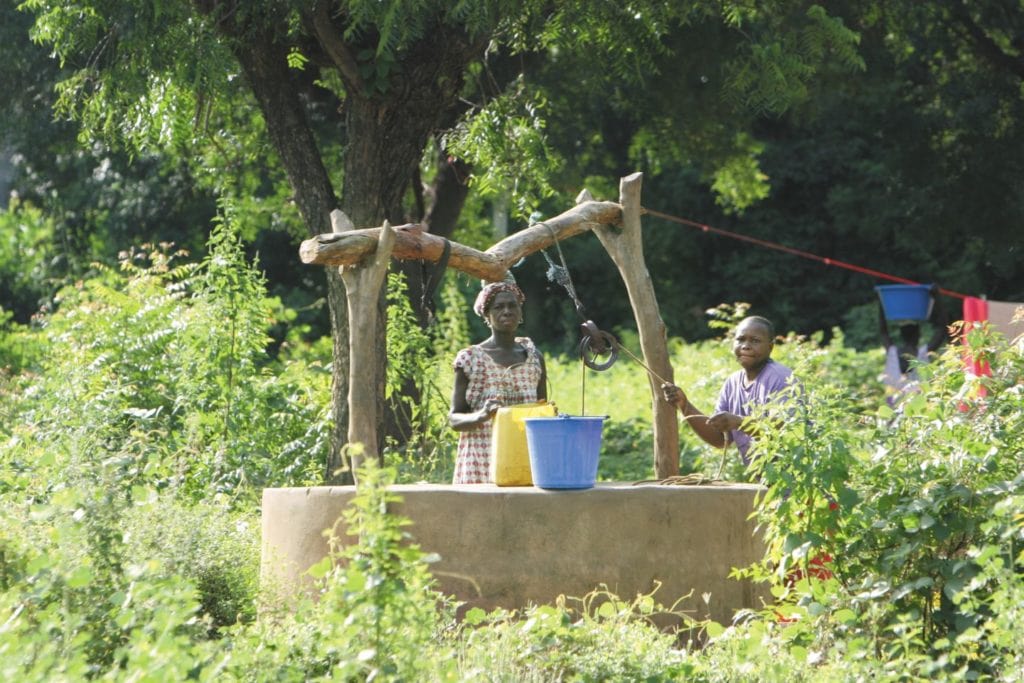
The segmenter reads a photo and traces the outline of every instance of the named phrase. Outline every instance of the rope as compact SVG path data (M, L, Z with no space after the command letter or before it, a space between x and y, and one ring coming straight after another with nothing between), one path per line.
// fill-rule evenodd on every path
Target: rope
M722 449L722 456L716 473L713 477L709 477L701 473L692 473L684 475L676 475L661 479L643 480L632 483L635 485L654 483L662 485L727 485L731 483L721 478L724 468L730 442L727 437L726 442ZM684 420L696 417L706 417L698 415L684 416Z
M435 293L442 280L450 258L451 250L451 242L445 237L442 254L436 265L430 272L423 286L421 298L421 308L427 311L431 321L434 319L435 307L433 299Z
M906 284L917 285L922 283L839 260L820 256L804 251L775 243L713 227L705 224L642 207L641 212L673 222L698 228L704 232L708 232L755 244L760 246L817 261L829 266L835 266L895 282ZM965 300L969 295L940 287L939 292L945 295Z
M623 351L628 356L646 370L649 375L660 382L662 384L670 383L652 370L639 358L622 345L616 341L615 346Z
M676 475L668 477L664 479L656 479L633 482L634 486L645 484L676 485L691 485L695 486L708 485L729 485L733 483L720 479L708 477L700 473L691 473L686 475Z
M584 416L586 415L585 406L585 395L586 373L586 361L581 357L581 400L580 398L581 409L580 414Z
M546 275L549 281L556 283L564 287L573 301L577 312L581 318L586 319L584 306L577 294L558 239L554 229L546 223L542 222L537 224L543 225L549 230L557 250L561 262L560 266L554 263L545 250L540 250L549 266Z

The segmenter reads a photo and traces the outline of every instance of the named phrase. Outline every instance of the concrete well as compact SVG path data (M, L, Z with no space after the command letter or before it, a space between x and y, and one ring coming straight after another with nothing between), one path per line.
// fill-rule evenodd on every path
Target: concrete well
M393 511L413 521L409 531L424 551L441 555L432 570L440 589L470 607L519 609L531 604L552 603L559 595L582 597L602 584L625 600L652 591L660 583L654 599L667 607L684 597L677 607L696 619L710 618L727 624L737 609L760 607L763 589L748 582L727 578L732 568L746 566L762 557L763 545L749 517L758 486L739 484L708 486L602 483L591 489L562 491L488 485L396 485L391 490L403 498ZM304 571L327 555L328 547L323 531L333 527L340 537L347 533L340 514L356 493L353 486L265 489L262 506L262 580L284 592L310 583Z

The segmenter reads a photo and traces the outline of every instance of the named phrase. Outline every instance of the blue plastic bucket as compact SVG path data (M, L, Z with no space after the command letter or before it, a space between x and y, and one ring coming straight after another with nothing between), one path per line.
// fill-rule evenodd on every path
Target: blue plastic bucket
M931 285L880 285L875 287L881 299L886 319L891 321L902 320L912 320L923 321L929 318L932 303L931 292Z
M603 416L578 417L566 415L561 415L554 417L524 418L533 483L537 487L551 489L584 489L593 487L596 479L600 449L602 440Z

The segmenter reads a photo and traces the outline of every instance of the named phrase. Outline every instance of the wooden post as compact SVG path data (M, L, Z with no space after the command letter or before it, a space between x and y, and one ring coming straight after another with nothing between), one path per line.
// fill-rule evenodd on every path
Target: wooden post
M376 338L378 302L388 269L395 240L395 232L386 220L380 230L375 249L360 263L340 267L341 276L345 284L349 322L349 347L350 369L348 393L349 416L348 441L350 448L348 461L355 481L356 471L365 458L378 458L377 415L377 374L376 349L381 340ZM342 211L336 210L330 214L335 233L342 233L353 229L352 223ZM356 445L361 443L361 453Z
M668 354L665 325L661 317L650 276L643 257L641 222L641 199L642 173L635 173L620 179L620 202L622 213L622 230L606 225L595 226L594 231L617 266L625 284L637 324L641 348L645 363L652 371L668 382L674 381ZM654 443L654 469L657 478L661 479L679 474L679 446L677 414L675 408L663 400L659 380L648 375L652 396ZM582 192L577 201L589 200L589 196Z

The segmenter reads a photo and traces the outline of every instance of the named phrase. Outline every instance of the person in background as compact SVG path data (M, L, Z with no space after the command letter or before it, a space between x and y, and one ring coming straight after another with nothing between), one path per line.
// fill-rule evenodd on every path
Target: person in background
M794 383L791 369L771 359L775 335L774 326L768 319L753 315L741 321L734 332L733 351L741 368L726 379L720 391L714 413L708 418L689 401L682 389L670 382L661 385L664 399L679 409L690 427L703 441L717 448L723 448L730 442L734 442L745 464L749 464L748 452L756 435L756 426L743 424L757 407L771 402L775 396Z
M455 374L449 424L460 433L453 484L488 483L489 477L493 415L499 407L546 400L546 370L543 357L529 338L516 336L516 331L523 320L524 294L514 282L508 280L486 284L474 302L474 311L482 317L491 330L491 336L483 342L458 351L454 363Z
M880 334L886 354L883 380L887 388L887 401L890 406L894 406L902 395L916 385L918 378L915 365L929 362L929 355L937 350L946 339L947 331L944 311L938 285L932 285L931 294L934 303L929 318L935 329L927 344L920 344L921 325L916 321L904 321L898 327L900 341L894 342L890 333L889 324L880 298L879 301L879 316Z

